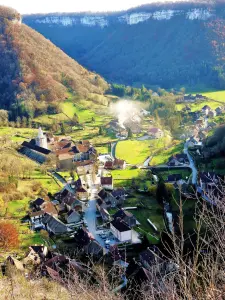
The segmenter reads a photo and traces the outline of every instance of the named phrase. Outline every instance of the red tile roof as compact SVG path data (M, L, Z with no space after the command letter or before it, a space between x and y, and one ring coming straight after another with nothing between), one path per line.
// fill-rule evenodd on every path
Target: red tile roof
M111 185L113 181L113 178L111 177L101 177L101 184L104 185Z

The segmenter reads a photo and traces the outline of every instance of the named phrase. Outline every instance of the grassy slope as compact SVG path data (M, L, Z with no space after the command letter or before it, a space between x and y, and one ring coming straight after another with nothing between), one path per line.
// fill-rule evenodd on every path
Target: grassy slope
M175 145L170 148L166 150L160 151L161 152L153 156L152 160L150 161L150 165L152 166L161 164L165 164L168 160L171 155L178 153L182 153L183 149L183 143L181 142L177 142L176 145Z

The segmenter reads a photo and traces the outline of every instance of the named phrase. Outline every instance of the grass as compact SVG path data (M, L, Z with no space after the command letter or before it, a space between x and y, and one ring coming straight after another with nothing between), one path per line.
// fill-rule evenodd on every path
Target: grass
M208 98L221 102L225 103L225 90L223 90L221 91L208 92L202 94L208 97Z
M37 134L37 129L29 128L20 128L4 127L0 127L0 136L8 136L12 141L17 142L21 142L25 140L26 139L31 139L31 138L36 136Z
M162 164L166 164L169 158L170 157L175 154L184 152L183 151L183 143L178 141L176 141L174 145L168 149L166 150L161 150L160 152L153 156L152 160L150 161L150 165L153 166L159 165Z
M124 207L135 206L140 205L144 205L144 207L143 208L139 207L135 210L129 211L136 217L137 221L141 224L137 227L134 227L136 231L146 235L150 242L154 244L158 243L159 241L159 236L154 230L148 222L147 219L150 219L158 229L159 233L163 231L164 229L164 224L163 213L162 209L156 200L156 199L146 194L146 195L141 194L137 193L134 193L131 198L127 198L124 204ZM111 208L113 209L109 209L109 211L110 215L111 215L115 214L117 210L116 208Z
M167 180L168 176L169 175L176 174L180 174L182 175L182 179L186 180L187 176L189 178L191 174L191 169L190 171L188 170L181 170L177 169L179 170L175 170L161 171L163 172L158 171L157 174L158 175L163 176L161 177L165 180Z
M135 140L130 140L122 141L118 142L117 146L116 147L116 157L122 159L124 159L127 163L132 164L140 164L142 163L157 150L165 147L165 143L169 142L168 141L168 137L163 137L165 138L158 139L141 141Z

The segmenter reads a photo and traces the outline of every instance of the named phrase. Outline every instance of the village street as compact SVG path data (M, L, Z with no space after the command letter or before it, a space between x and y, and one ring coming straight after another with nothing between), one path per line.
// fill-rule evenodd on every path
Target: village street
M103 239L97 234L96 233L96 200L98 191L99 181L99 177L96 177L95 181L93 184L93 179L91 175L90 174L85 176L86 182L86 186L90 187L89 188L90 198L89 196L88 206L85 211L85 220L88 227L88 230L99 243L101 246L105 247L105 243Z

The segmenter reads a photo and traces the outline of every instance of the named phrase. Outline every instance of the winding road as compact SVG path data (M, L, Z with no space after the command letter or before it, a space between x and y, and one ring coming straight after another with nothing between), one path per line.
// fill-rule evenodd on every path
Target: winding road
M190 167L192 170L192 185L193 183L196 187L197 185L197 180L198 172L195 166L195 164L192 157L191 156L188 151L188 144L187 141L184 145L184 154L187 154L190 165Z

